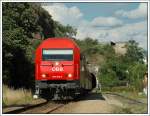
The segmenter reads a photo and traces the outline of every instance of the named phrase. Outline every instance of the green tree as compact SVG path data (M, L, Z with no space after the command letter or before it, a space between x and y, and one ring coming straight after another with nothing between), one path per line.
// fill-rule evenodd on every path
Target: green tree
M81 53L82 51L86 56L90 56L98 52L99 50L99 46L101 45L98 44L98 40L95 39L95 40L89 37L88 37L83 40L75 40L81 49Z
M141 91L142 89L142 82L143 76L147 69L146 64L143 63L144 54L143 49L138 46L138 43L132 40L130 40L127 44L127 53L123 56L119 56L114 52L112 47L109 47L109 45L105 45L103 48L103 52L102 53L105 57L105 61L101 64L100 65L101 68L100 69L99 75L100 81L103 86L103 87L112 86L124 85L125 83L129 82L130 85L137 91Z
M28 88L31 87L31 83L27 84L29 80L28 76L29 77L31 82L33 80L33 76L31 76L31 73L34 71L29 69L34 66L33 65L28 59L28 56L26 56L26 49L29 45L30 47L30 42L32 38L32 33L33 33L39 30L39 27L37 21L37 16L34 12L34 10L31 4L29 3L3 3L2 6L3 12L2 16L3 15L2 19L3 31L2 35L3 37L2 41L3 45L2 47L3 51L2 58L3 56L3 82L7 84L12 85L19 88L20 84Z
M76 36L77 30L76 29L70 26L69 25L65 26L56 21L54 23L54 29L55 37L65 37L74 38L75 34Z
M129 63L138 62L143 62L144 54L144 50L140 47L139 47L137 42L134 40L129 40L129 42L127 44L127 52L125 56L126 61L125 59L125 61Z
M55 37L55 31L54 30L55 26L55 22L52 18L52 16L39 5L32 4L32 5L35 10L35 12L38 16L36 20L38 20L36 22L38 23L38 27L40 27L40 31L37 32L41 32L39 33L45 37L42 38L46 39L51 37Z

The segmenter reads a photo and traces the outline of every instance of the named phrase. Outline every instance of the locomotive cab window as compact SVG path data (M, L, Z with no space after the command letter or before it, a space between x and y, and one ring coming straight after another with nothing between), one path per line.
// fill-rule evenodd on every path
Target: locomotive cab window
M71 49L43 49L42 54L42 59L45 61L49 60L50 61L61 61L59 60L64 61L72 61L73 59L73 50Z

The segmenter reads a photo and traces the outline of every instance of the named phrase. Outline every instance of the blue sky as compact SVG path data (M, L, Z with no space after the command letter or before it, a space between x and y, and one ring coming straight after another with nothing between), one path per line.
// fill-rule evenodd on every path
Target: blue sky
M93 39L97 39L101 42L105 42L116 41L114 42L122 41L120 42L127 41L133 39L139 42L140 46L144 48L145 50L147 47L147 4L145 3L46 3L41 6L51 14L53 19L56 20L65 25L69 24L70 25L76 28L77 28L77 33L76 38L81 39L83 39L87 37L92 37Z
M114 12L120 9L129 10L130 10L134 9L138 7L139 3L125 3L127 4L123 3L106 3L108 4L104 3L66 3L65 4L67 7L71 7L75 5L76 6L84 13L84 18L88 19L86 20L91 20L95 17L100 16L108 16L113 15Z
M82 13L83 11L84 15L83 17L89 21L91 21L94 17L103 16L107 17L109 16L113 16L115 11L117 11L121 9L123 9L127 11L128 11L138 8L139 4L140 3L65 3L66 6L70 8L70 7L75 6L77 6L81 11ZM119 17L122 19L126 22L130 23L137 22L140 20L143 20L143 18L138 19L130 20L127 18L123 18Z

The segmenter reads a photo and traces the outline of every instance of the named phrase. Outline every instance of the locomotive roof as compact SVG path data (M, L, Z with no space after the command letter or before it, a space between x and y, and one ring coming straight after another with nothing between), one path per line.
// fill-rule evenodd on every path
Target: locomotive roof
M40 47L45 48L45 47L48 48L73 48L77 47L79 49L78 45L74 42L75 41L69 38L47 38L49 39L45 39L41 44Z

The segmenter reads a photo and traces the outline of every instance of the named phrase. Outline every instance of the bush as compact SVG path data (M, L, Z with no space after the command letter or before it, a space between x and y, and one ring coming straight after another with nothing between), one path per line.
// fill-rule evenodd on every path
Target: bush
M138 91L142 91L143 85L143 83L144 75L147 70L147 68L145 64L139 63L135 63L135 64L130 66L129 69L129 76L128 77L130 84L134 86L134 89Z

